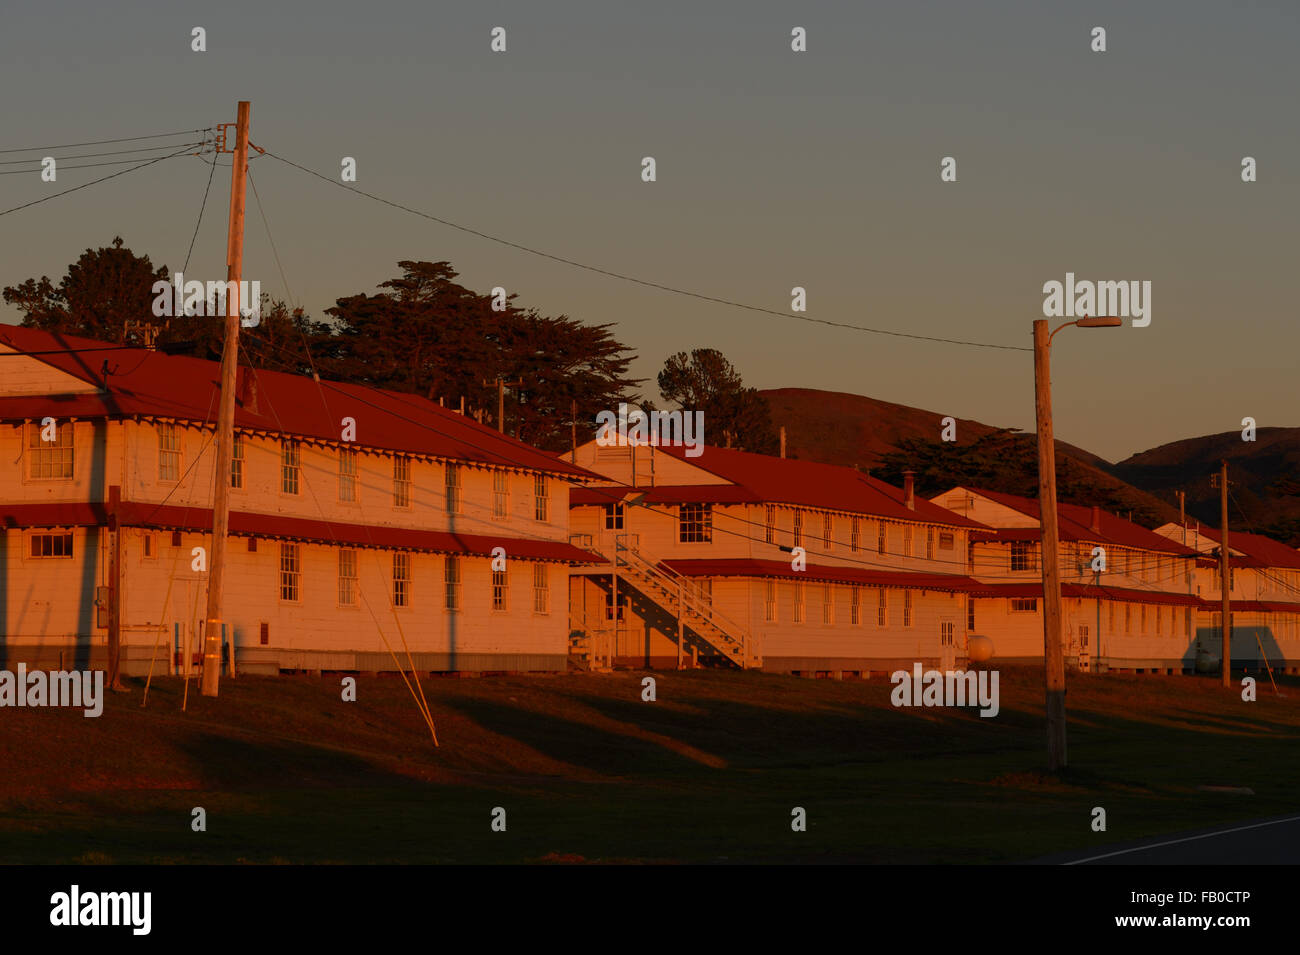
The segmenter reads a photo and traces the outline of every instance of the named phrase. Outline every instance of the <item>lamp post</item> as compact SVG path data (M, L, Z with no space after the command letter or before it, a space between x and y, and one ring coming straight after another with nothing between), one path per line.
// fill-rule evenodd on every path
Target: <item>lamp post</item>
M1065 327L1116 327L1123 324L1119 317L1086 317L1062 325L1049 333L1046 319L1034 320L1034 355L1036 423L1038 444L1039 489L1042 559L1045 683L1049 768L1054 772L1067 766L1064 657L1062 635L1060 574L1058 560L1059 538L1058 534L1054 443L1050 382L1050 344L1055 334Z

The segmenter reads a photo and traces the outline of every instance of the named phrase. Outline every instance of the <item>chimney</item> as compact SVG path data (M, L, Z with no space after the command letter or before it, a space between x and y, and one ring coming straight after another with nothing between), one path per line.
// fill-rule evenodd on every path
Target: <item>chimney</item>
M904 501L905 505L908 509L915 510L914 481L914 472L910 470L903 471L904 481Z
M1093 531L1100 532L1101 514L1101 510L1099 506L1093 505L1091 509L1091 528Z
M779 428L780 442L780 457L784 459L786 456L786 430L784 426Z

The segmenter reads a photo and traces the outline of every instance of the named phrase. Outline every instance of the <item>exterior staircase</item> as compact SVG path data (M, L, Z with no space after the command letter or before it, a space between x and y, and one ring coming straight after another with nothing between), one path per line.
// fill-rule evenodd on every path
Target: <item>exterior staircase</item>
M647 558L631 545L626 534L619 534L615 539L612 563L622 580L626 580L668 614L681 620L682 625L736 666L743 669L755 663L750 654L751 638L747 629L714 609L709 598L697 586L693 580Z

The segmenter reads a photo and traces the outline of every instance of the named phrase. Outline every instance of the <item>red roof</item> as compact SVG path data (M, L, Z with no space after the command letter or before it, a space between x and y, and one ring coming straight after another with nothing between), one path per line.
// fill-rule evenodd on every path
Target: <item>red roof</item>
M1253 559L1253 563L1247 564L1236 558L1231 559L1231 565L1238 566L1279 567L1300 569L1300 551L1266 536L1229 529L1229 550L1239 552ZM1217 543L1221 540L1219 532L1202 526L1199 533Z
M719 504L758 503L762 500L750 490L733 484L715 484L711 485L659 485L654 487L598 486L575 487L570 490L570 507L612 504L621 501L629 495L644 494L643 504L682 503L712 503Z
M745 558L729 559L683 559L662 561L664 566L687 577L772 577L963 592L982 586L976 580L966 576L816 565L809 564L805 571L795 571L788 561Z
M727 480L749 491L756 501L806 506L888 518L903 521L929 523L968 528L980 528L984 526L918 496L914 498L915 509L905 506L903 490L847 467L706 446L698 456L688 458L685 447L659 446L659 450Z
M97 526L105 524L107 520L107 507L99 503L32 503L24 504L0 503L0 527L7 528Z
M1058 531L1061 540L1094 542L1181 555L1191 555L1197 552L1150 530L1098 508L1098 529L1092 529L1093 508L1058 502ZM974 493L1040 521L1039 502L1035 499L975 488L968 488ZM1039 528L1004 528L996 530L993 536L983 539L1002 540L1039 540L1041 535Z
M1194 595L1090 584L1062 583L1062 596L1066 598L1103 599L1117 601L1166 605L1200 607L1202 600ZM975 597L1042 598L1044 586L1040 583L1012 583L1008 584L981 584L974 592Z
M379 525L364 525L231 510L228 522L232 536L286 539L331 544L481 556L490 556L493 548L504 547L508 558L581 564L601 563L605 558L560 541L434 531ZM107 506L100 504L25 504L0 506L0 527L60 527L105 525L108 519ZM211 509L139 502L121 502L116 515L122 526L211 532L213 520Z
M244 403L242 391L236 403L236 428L286 434L336 443L340 441L342 417L356 419L355 446L540 471L593 480L596 475L416 395L311 378L274 371L256 371L257 413ZM0 343L21 352L55 352L32 357L100 389L92 394L0 396L0 421L39 419L45 416L83 418L152 416L199 422L216 422L221 366L216 362L105 343L36 329L0 324ZM251 369L240 367L241 387ZM107 363L107 386L100 370ZM80 354L74 349L100 349Z

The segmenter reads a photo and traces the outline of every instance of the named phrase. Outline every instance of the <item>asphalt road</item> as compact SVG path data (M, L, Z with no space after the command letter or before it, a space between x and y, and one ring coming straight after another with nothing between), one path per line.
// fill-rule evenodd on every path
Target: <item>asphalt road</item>
M1060 854L1029 860L1029 864L1080 865L1290 865L1300 863L1300 815L1290 815L1152 838L1129 843L1110 844L1092 849Z

